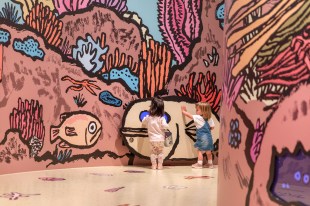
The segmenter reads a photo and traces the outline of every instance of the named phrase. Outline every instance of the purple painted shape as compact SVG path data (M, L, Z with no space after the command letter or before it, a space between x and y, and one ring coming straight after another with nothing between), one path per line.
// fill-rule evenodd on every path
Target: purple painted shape
M115 187L117 188L112 188L104 190L106 192L116 192L121 189L126 188L124 187Z
M1 195L0 196L0 197L4 198L8 198L10 200L17 200L22 197L28 197L36 195L42 195L40 194L24 194L16 192L13 192L9 193L5 193Z
M167 186L163 186L163 188L168 189L177 190L184 189L188 188L185 186L171 185Z
M113 176L113 174L103 173L90 173L91 175L102 176Z
M126 170L123 172L132 173L145 173L145 171L133 170Z
M263 124L260 123L260 119L258 119L256 123L256 127L254 133L254 134L250 151L250 155L253 162L254 163L255 163L260 152L260 149L263 138L263 131L265 127L265 126L264 122Z
M38 179L45 181L62 181L67 179L64 178L50 177L39 177Z

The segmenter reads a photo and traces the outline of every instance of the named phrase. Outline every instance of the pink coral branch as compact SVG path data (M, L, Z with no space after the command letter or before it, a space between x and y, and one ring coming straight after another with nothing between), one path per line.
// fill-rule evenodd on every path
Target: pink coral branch
M263 131L265 128L265 124L260 124L260 119L258 119L256 123L256 127L254 133L254 134L250 151L250 155L253 162L254 163L255 163L260 152L260 149L263 138Z
M86 8L91 4L92 0L53 0L55 7L59 14L61 14L65 12L76 11L80 9L82 9Z
M228 60L228 65L225 67L228 69L224 69L224 75L223 94L223 102L225 102L228 107L229 111L231 109L232 105L236 99L240 90L241 87L244 81L244 76L242 76L240 75L235 78L232 77L231 73L232 69L235 64L235 58Z
M158 0L158 10L159 14L158 16L159 26L163 36L163 38L168 44L174 55L176 60L179 64L183 63L190 52L191 42L198 37L201 25L200 15L197 14L200 10L200 0L193 0L188 1L176 0Z

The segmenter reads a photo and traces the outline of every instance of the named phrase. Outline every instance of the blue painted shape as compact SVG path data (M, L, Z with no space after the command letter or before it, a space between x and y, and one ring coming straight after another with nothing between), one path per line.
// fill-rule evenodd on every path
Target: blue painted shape
M224 27L224 20L225 6L224 1L219 4L218 5L216 9L216 18L219 22L219 24L222 30Z
M309 175L307 174L305 174L303 178L304 185L305 183L307 185L308 184L310 179L309 180Z
M0 29L0 44L4 44L5 45L9 44L10 39L11 37L9 31L8 31L4 29Z
M99 96L99 100L105 104L117 107L120 107L122 104L122 100L119 99L115 97L108 91L105 91L101 92Z
M171 119L171 116L167 113L165 112L164 116L163 116L165 119L167 123L169 123Z
M96 41L94 41L91 35L87 34L86 39L80 38L78 38L77 43L77 45L73 48L73 52L72 54L73 58L80 62L82 64L84 69L88 72L95 74L100 71L103 67L104 61L101 57L103 54L106 54L109 48L108 46L101 48L100 43L100 38L98 37Z
M129 87L130 91L131 90L137 93L138 93L139 89L139 79L133 72L132 74L130 69L126 67L126 68L121 69L117 69L115 68L111 69L109 73L106 73L102 74L102 78L105 80L113 80L111 81L122 80L119 82L124 83Z
M145 111L140 112L139 118L141 122L142 122L142 121L145 117L149 115L149 111L143 110Z
M145 110L143 111L141 111L139 117L139 118L141 122L146 116L150 115L149 111ZM167 123L169 123L171 119L171 116L167 113L165 112L163 117L164 117Z
M45 55L44 51L43 50L39 48L39 43L32 37L27 36L24 40L18 39L14 39L13 47L15 51L17 51L27 56L32 58L33 60L38 59L43 60Z

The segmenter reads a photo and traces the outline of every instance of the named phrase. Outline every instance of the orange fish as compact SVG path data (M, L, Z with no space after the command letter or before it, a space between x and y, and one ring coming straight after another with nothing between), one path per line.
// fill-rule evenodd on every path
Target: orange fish
M62 141L60 145L62 147L68 147L67 145L75 147L88 147L94 145L97 141L101 133L102 127L101 123L96 116L88 112L84 111L77 111L79 112L65 113L61 116L61 123L57 126L51 126L51 143L55 142L57 139L61 139Z

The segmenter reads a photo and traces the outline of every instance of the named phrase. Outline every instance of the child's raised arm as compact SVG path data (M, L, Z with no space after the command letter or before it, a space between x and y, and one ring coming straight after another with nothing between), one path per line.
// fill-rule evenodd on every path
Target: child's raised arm
M186 106L181 106L182 113L187 117L191 119L193 119L193 115L188 112L187 111Z

